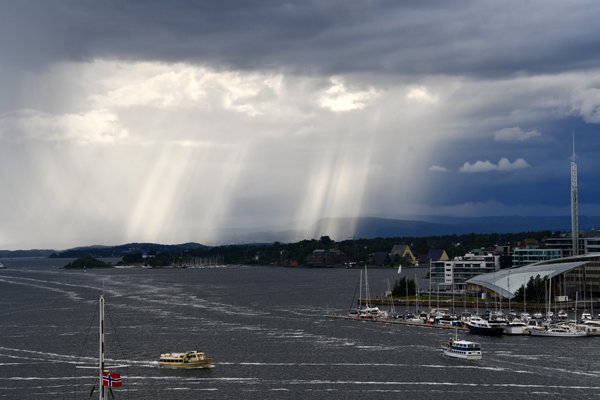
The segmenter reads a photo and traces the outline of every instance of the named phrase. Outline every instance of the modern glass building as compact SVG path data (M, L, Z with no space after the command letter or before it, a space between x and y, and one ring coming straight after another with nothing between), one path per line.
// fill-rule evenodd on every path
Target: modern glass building
M522 266L539 262L543 261L556 259L562 257L562 251L559 249L543 249L535 248L537 249L525 248L514 248L512 254L512 265L515 267Z

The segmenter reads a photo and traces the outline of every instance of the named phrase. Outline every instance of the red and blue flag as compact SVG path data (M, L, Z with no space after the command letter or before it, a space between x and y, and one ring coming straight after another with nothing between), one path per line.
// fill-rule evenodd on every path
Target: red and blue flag
M102 380L103 386L112 387L118 387L122 386L123 383L120 374L108 371L103 371L102 374Z

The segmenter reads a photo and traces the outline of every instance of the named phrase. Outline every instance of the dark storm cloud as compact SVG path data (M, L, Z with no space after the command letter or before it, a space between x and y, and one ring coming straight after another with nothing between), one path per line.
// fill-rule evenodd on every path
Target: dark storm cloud
M600 8L597 3L515 2L428 1L422 2L372 1L292 1L234 1L27 1L4 4L0 20L2 54L11 54L9 62L19 66L36 67L55 61L100 58L136 59L196 62L245 69L283 69L311 73L385 72L393 74L447 74L488 76L518 73L552 72L593 66L599 59L600 24L596 23Z

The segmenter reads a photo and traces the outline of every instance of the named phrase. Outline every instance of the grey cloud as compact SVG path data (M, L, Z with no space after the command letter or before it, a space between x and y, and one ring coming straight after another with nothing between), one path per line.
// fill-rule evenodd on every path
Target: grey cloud
M0 21L0 47L18 65L43 65L57 61L97 58L116 58L194 62L228 66L235 69L283 69L302 72L331 74L375 71L397 74L451 74L480 76L559 71L569 68L585 68L597 64L599 53L596 38L600 36L600 26L595 22L600 7L596 2L560 3L535 2L506 4L464 1L456 2L434 1L411 3L387 1L378 2L314 1L283 2L273 1L177 1L173 2L155 1L98 2L62 1L55 2L33 1L5 4Z

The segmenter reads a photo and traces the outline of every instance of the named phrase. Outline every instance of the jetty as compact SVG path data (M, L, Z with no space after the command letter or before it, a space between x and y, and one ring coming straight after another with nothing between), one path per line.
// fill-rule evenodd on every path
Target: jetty
M337 314L330 314L326 317L333 319L349 320L361 322L368 322L388 324L394 324L408 326L428 328L442 329L447 330L452 330L467 331L467 328L463 326L457 326L442 324L436 323L438 324L423 322L407 321L402 319L386 318L359 318L347 315Z

